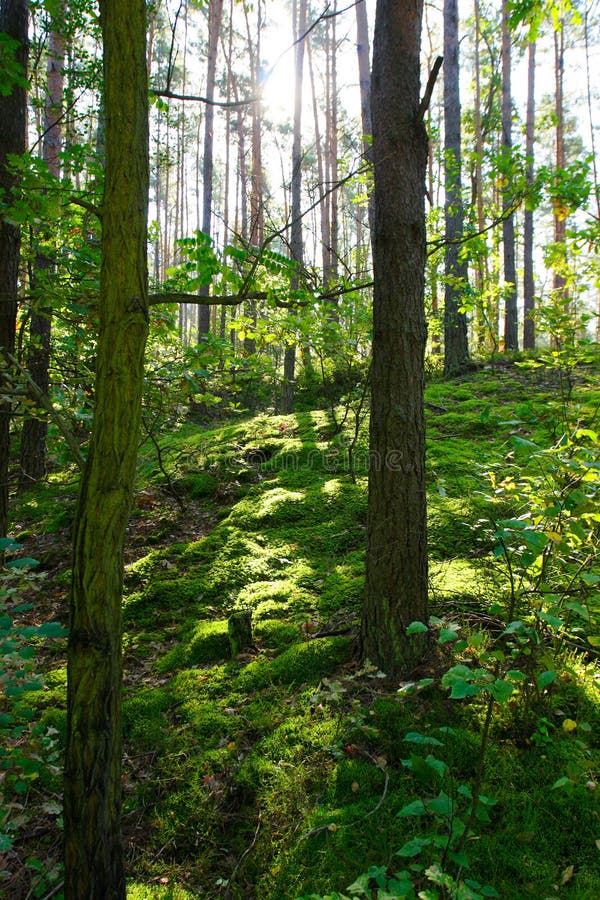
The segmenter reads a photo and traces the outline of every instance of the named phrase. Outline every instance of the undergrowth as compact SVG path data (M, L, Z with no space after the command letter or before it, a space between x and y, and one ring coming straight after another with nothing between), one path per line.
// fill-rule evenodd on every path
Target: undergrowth
M428 387L428 501L432 622L420 623L435 638L414 680L400 685L355 660L355 642L364 586L367 432L363 422L348 470L348 435L337 432L328 413L317 411L236 421L207 431L187 423L159 438L162 470L150 445L141 449L139 490L130 527L133 548L125 573L124 816L130 899L291 900L301 897L393 897L496 896L514 900L555 896L590 900L600 895L600 828L596 781L600 762L598 676L595 664L597 560L576 563L578 549L598 533L588 472L597 477L597 446L576 429L595 434L593 391L575 385L576 455L552 450L562 429L552 390L537 373L481 371L452 383L436 382ZM64 664L52 657L44 686L32 699L42 722L64 740ZM51 501L29 499L16 508L16 527L26 535L57 527L58 480ZM227 617L243 609L252 614L253 644L231 659ZM570 476L582 480L584 496L554 513L549 494L538 509L534 505L553 480L565 499ZM65 594L65 577L48 547L53 584ZM20 860L28 852L26 828Z

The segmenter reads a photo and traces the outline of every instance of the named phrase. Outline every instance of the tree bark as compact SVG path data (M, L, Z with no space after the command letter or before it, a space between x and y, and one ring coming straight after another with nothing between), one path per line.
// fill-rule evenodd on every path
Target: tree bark
M554 32L555 78L555 117L556 121L555 136L555 164L557 169L563 169L566 162L564 136L564 26L564 22L562 27ZM553 270L553 292L556 299L565 298L567 294L565 271L567 258L566 244L567 222L560 203L555 202L553 221L553 238L556 249L561 248L561 255Z
M423 401L426 330L424 307L425 233L425 184L428 138L419 111L420 44L423 0L377 0L372 79L372 107L374 174L374 287L372 380L366 574L366 593L361 626L362 655L392 677L408 671L421 656L425 646L422 635L408 636L405 629L413 619L427 621L427 566L425 472L425 438Z
M307 11L307 0L297 0L297 38L295 64L294 113L293 130L291 201L290 255L300 266L303 260L302 220L301 215L302 157L301 151L304 51ZM291 342L285 346L284 361L282 402L282 412L287 415L293 411L296 354L296 342ZM293 277L291 287L295 290L298 286L298 278Z
M15 344L20 248L20 228L9 220L0 218L0 350L13 356ZM17 184L17 177L9 169L8 156L13 155L21 156L26 150L27 106L26 87L15 83L8 95L0 94L0 194L10 202L11 195ZM25 78L28 58L28 0L0 0L0 30L16 41L15 58ZM8 527L9 490L8 486L10 439L11 403L3 401L0 405L0 537L6 536ZM5 357L4 364L10 370ZM4 389L10 391L10 384Z
M523 345L525 350L531 350L535 348L535 323L533 318L535 307L535 291L533 257L534 235L534 226L533 209L526 207L524 214L524 270L523 283L524 305ZM535 104L535 58L536 46L535 42L530 42L528 50L528 83L526 121L526 178L528 186L533 184L534 170Z
M124 900L125 888L120 822L121 794L121 745L122 617L123 544L134 480L139 434L145 346L148 328L147 261L146 256L148 193L148 103L146 56L146 0L99 0L104 50L104 75L106 114L106 171L104 188L100 310L93 431L74 527L71 616L67 666L68 677L64 815L65 900Z
M502 191L503 227L503 252L505 292L504 350L518 350L518 321L515 253L514 215L511 211L512 203L510 185L506 184ZM512 154L512 102L511 79L511 37L508 25L508 0L502 0L502 157L507 171L509 172Z
M455 375L463 369L468 359L467 315L460 311L462 298L468 286L468 270L466 262L460 259L463 218L461 167L461 113L459 87L459 41L457 0L444 0L444 108L445 152L445 234L447 243L445 257L445 292L444 333L445 337L444 370L447 376Z
M214 119L214 107L211 102L214 98L216 75L216 66L218 43L221 26L223 6L223 0L210 0L208 15L208 42L206 96L208 101L206 105L204 127L203 186L203 201L202 232L210 238L212 223L213 181ZM198 331L198 339L202 340L210 331L210 307L202 304L199 308ZM198 289L199 296L209 296L210 285L203 285Z

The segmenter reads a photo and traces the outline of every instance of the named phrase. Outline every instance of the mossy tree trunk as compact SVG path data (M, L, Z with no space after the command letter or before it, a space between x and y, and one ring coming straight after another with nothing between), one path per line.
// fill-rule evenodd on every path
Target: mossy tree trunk
M366 592L361 631L362 654L389 675L397 675L411 668L424 650L422 635L408 636L405 627L413 620L427 620L427 570L425 472L425 439L423 398L426 331L424 308L425 230L424 198L428 142L419 107L422 0L377 0L372 79L372 111L374 174L374 313L366 583Z
M148 122L146 52L146 3L142 0L99 0L103 39L106 128L106 171L103 209L100 327L97 346L96 401L92 440L83 479L75 524L70 633L68 651L68 709L65 778L65 895L68 900L111 900L126 897L120 826L121 786L121 683L122 679L121 624L123 545L134 479L140 419L144 352L148 328L147 283Z

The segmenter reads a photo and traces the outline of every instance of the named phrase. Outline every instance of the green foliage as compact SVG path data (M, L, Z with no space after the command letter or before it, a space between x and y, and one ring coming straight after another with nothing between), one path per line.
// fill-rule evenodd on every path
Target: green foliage
M4 96L10 95L15 87L27 89L28 85L27 79L22 67L17 58L20 46L19 42L6 33L0 33L0 93Z
M4 557L0 580L0 683L3 699L0 709L0 767L2 774L3 813L0 822L0 850L9 851L17 832L30 820L26 802L26 795L31 785L47 773L57 773L56 729L43 726L30 696L43 689L44 683L39 671L38 650L47 639L64 638L66 630L57 622L49 622L38 625L21 625L23 615L33 609L34 603L24 601L40 590L43 576L35 572L38 561L18 555L23 546L8 537L0 540L0 550ZM61 814L58 806L55 815Z

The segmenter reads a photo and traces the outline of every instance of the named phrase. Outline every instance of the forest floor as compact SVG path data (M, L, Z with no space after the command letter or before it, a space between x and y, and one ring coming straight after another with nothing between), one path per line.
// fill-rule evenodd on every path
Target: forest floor
M598 559L589 558L581 571L583 599L574 590L573 561L548 524L539 560L548 558L547 595L562 598L570 611L561 619L555 608L530 600L539 579L521 544L502 553L530 504L531 541L536 518L531 511L554 476L552 464L536 482L538 448L558 448L565 428L580 441L590 461L581 543L598 539L586 530L591 502L598 510L598 446L593 429L600 404L597 369L580 370L569 403L561 403L556 372L513 368L475 372L451 383L436 380L427 386L428 503L431 603L430 650L410 682L399 683L357 660L356 641L364 584L367 436L364 422L355 455L356 481L348 476L348 434L335 434L330 413L317 409L288 416L260 415L207 428L187 421L159 439L167 483L150 445L142 448L136 494L127 538L125 578L124 817L130 899L287 900L325 895L369 897L445 896L596 900L600 895L600 698L595 633L600 607ZM0 857L0 894L11 900L60 896L60 763L65 731L65 641L56 640L39 648L45 688L31 695L50 763L5 813L14 826L15 844ZM45 580L24 620L68 622L70 527L76 496L74 474L56 470L49 480L14 502L13 532L25 555L39 560ZM252 613L253 642L232 659L227 618L241 609ZM439 864L463 883L462 894L432 882ZM453 689L446 673L458 665L467 689ZM469 797L481 788L476 814L469 817ZM570 627L577 614L584 620L580 629ZM456 822L468 823L464 841Z

